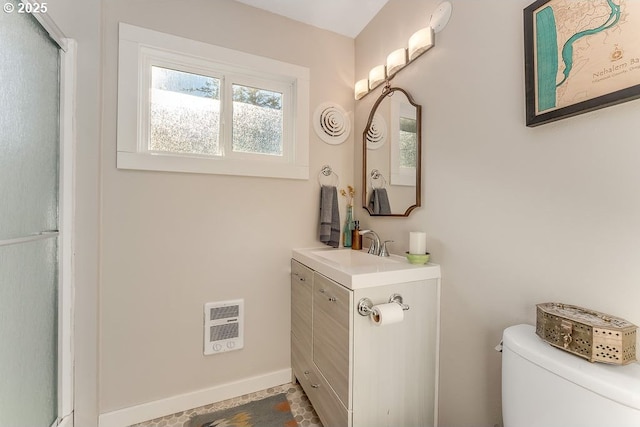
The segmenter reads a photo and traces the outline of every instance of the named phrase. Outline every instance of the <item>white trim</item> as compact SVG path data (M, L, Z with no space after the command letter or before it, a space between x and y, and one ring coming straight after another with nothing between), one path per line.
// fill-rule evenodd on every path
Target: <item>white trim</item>
M125 23L119 23L119 36L117 138L117 168L147 170L300 179L309 179L309 113L310 69L301 66L130 25ZM231 84L247 84L251 82L264 89L283 93L283 157L254 154L232 154L229 146L231 137L229 116L226 121L222 117L220 139L221 155L209 156L185 155L148 152L148 146L150 67L154 65L161 66L165 63L174 65L176 70L220 78L222 82L221 93L229 89ZM230 102L231 97L221 99L221 103ZM223 114L231 114L231 110L222 108Z
M58 418L68 426L73 427L74 391L74 363L73 330L74 298L74 277L73 273L75 222L75 111L76 90L77 44L74 39L64 39L68 50L61 52L60 115L60 183L59 208L60 214L59 263L59 278L58 363Z
M58 44L62 50L66 52L68 48L67 44L67 40L64 35L64 34L53 20L48 13L32 13L31 15L36 19L54 41L54 42ZM32 5L35 3L42 5L48 2L35 2L31 0L19 0L23 3Z
M167 155L156 153L134 153L118 151L117 156L118 168L123 169L193 173L232 175L279 178L302 179L308 179L308 167L267 161L255 162L228 158L224 160L212 158ZM241 175L237 169L241 166L247 168Z
M292 374L291 369L284 369L263 375L244 379L239 381L180 395L106 413L100 414L99 419L99 427L123 427L165 416L213 403L287 383L291 382Z

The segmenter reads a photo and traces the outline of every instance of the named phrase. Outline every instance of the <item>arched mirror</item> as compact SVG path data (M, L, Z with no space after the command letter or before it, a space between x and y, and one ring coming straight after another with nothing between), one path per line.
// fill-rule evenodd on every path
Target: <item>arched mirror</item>
M373 216L408 216L412 210L420 205L421 161L421 106L415 103L410 95L403 89L386 85L373 106L363 133L363 173L362 177L363 199L363 207Z

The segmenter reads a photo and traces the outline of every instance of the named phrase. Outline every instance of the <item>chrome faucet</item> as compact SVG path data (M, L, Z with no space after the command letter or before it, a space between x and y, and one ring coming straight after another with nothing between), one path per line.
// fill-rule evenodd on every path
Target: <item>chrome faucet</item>
M387 240L383 242L379 252L379 256L383 257L387 257L391 255L390 254L388 251L387 247L387 243L391 243L395 241L392 240Z
M362 230L358 233L363 236L367 236L372 235L372 237L367 237L372 241L368 251L369 254L377 255L377 256L381 255L381 246L380 239L376 232L372 230ZM388 252L387 255L382 256L388 256Z

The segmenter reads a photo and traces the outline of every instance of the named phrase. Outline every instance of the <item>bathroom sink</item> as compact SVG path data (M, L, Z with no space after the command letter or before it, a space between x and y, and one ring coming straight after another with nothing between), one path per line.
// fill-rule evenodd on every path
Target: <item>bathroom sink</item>
M440 269L438 265L429 263L422 265L410 264L405 257L394 255L387 257L381 257L367 253L366 250L360 251L344 248L336 249L322 247L324 248L293 249L293 258L329 278L352 289L357 289L383 285L423 280L440 277Z
M331 262L341 265L349 267L367 266L378 265L382 263L398 263L399 261L391 257L380 257L362 251L347 249L338 249L334 250L321 250L312 253Z

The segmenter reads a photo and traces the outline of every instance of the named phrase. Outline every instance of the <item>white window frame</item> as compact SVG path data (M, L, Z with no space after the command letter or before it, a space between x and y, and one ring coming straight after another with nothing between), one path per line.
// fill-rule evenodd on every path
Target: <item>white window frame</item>
M120 22L119 36L117 168L128 169L300 179L309 179L309 69L304 67L138 27ZM231 97L225 97L229 105L221 107L221 155L207 156L194 154L162 153L148 150L149 96L151 69L153 65L217 78L221 79L221 91L231 91L231 84L240 84L283 93L283 156L277 156L254 153L234 153L231 149Z

